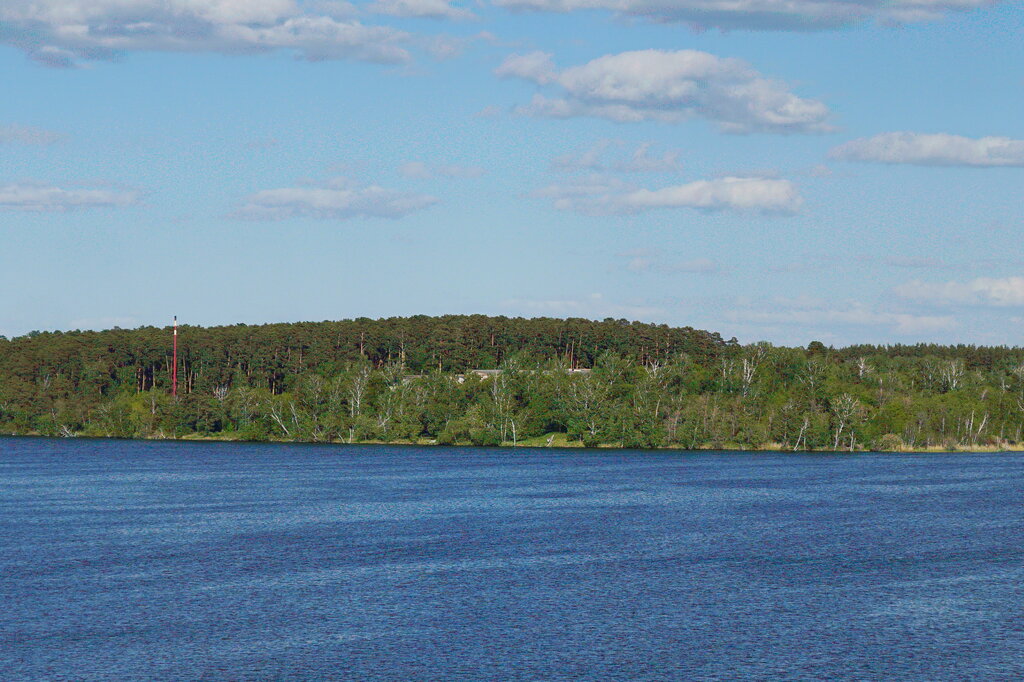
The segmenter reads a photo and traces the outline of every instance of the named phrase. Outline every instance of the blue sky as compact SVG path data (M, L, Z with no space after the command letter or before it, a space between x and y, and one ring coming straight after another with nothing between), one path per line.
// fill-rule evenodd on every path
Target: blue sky
M0 230L0 333L166 323L172 313L193 324L218 324L454 313L628 318L708 328L739 339L792 344L931 341L1020 345L1024 317L1024 40L1021 2L824 0L523 0L458 4L437 0L385 0L358 4L285 0L7 0L0 9Z

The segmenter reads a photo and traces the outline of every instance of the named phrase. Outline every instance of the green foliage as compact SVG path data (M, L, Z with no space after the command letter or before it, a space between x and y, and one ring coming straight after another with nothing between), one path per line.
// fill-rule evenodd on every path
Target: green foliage
M878 450L885 452L900 452L905 446L902 438L894 433L886 433L878 439Z
M169 330L152 328L98 332L37 333L0 342L0 433L162 438L198 437L325 442L392 441L487 445L552 442L548 434L561 433L560 442L645 448L775 447L789 450L959 448L1020 443L1024 433L1024 353L1020 349L965 346L860 346L836 349L814 341L806 349L774 347L765 343L743 346L706 331L628 322L461 316L411 318L208 328L185 327L180 331L179 397L170 397Z

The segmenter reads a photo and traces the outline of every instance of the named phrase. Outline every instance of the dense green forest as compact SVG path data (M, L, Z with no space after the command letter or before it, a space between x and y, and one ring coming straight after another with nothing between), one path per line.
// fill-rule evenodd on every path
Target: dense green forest
M1024 348L920 345L829 347L814 341L806 348L777 347L766 343L743 345L710 332L627 321L469 316L417 317L179 329L178 397L171 397L171 336L169 328L33 333L13 339L0 338L0 433L158 438L209 437L232 439L331 442L387 441L478 445L568 443L630 447L832 449L1017 448L1024 428Z

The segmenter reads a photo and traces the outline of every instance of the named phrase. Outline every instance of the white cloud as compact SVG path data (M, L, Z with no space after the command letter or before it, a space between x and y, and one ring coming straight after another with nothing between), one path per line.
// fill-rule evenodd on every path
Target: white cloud
M604 157L605 153L614 143L610 140L601 140L585 150L556 157L552 162L553 170L572 172L585 170L603 172L608 170Z
M627 269L636 272L642 272L650 270L654 265L654 261L650 258L643 256L632 256L627 265Z
M390 16L461 20L474 19L475 15L470 11L453 5L446 0L378 0L368 6L369 11Z
M596 174L570 182L551 184L534 192L533 196L552 200L554 208L561 210L569 210L589 215L607 215L626 212L618 204L618 198L635 189L632 185L628 185L617 178Z
M617 150L623 148L623 143L611 140L600 140L591 147L581 152L560 156L553 160L552 167L556 170L569 172L582 171L633 173L646 173L678 172L682 170L682 165L679 160L680 153L676 151L667 151L658 156L650 154L651 143L641 143L625 158L620 157L608 159L608 153L613 147Z
M282 188L263 190L248 197L245 204L234 213L235 217L262 220L274 220L297 217L309 217L328 220L344 220L359 217L379 217L397 219L426 208L438 202L435 198L427 195L392 190L375 185L363 186L355 185L344 179L336 179L322 185Z
M452 179L475 178L480 177L485 174L486 170L480 167L454 164L431 164L415 161L410 161L402 164L399 168L399 173L405 177L419 179L430 179L441 178Z
M539 84L547 84L557 79L557 71L552 59L552 54L536 51L530 53L509 55L495 70L495 74L501 77L515 77L533 81Z
M917 302L950 305L950 304L992 306L1024 306L1024 277L1015 276L1002 278L981 277L967 282L954 281L940 282L927 282L916 280L897 286L894 291L900 297Z
M5 0L0 5L0 41L19 47L33 58L49 66L72 66L77 60L106 58L123 51L258 52L282 49L294 51L308 60L351 59L385 63L406 62L410 55L401 45L409 36L390 27L365 25L345 17L352 6L337 2L301 4L295 0Z
M53 144L64 139L64 135L56 132L29 126L15 124L0 125L0 144L9 143L44 146Z
M831 306L824 302L807 299L790 301L780 299L757 306L747 306L727 311L724 317L729 321L760 326L799 326L811 333L820 328L831 330L837 326L860 327L883 327L898 335L914 335L954 329L958 324L952 316L919 315L875 309L862 303L852 302L837 306Z
M499 118L504 112L502 108L496 105L488 105L474 115L476 118L485 119L492 119Z
M58 212L89 208L126 206L136 203L139 195L137 191L108 189L63 188L39 184L20 183L17 184L0 185L0 210L38 212Z
M697 117L713 121L721 131L731 133L771 132L780 133L824 132L833 129L827 122L829 110L822 102L797 97L781 82L766 78L740 60L725 58L694 50L643 50L602 56L584 64L559 70L552 64L550 55L538 52L508 57L495 71L498 76L522 78L542 86L551 85L556 91L556 97L535 94L530 104L517 107L515 112L526 115L560 118L587 116L622 122L656 121L674 123Z
M620 302L608 300L602 293L595 293L579 298L551 299L513 299L503 302L503 306L515 312L524 314L563 317L579 317L591 319L622 318L633 320L648 320L662 316L665 312L657 307L641 302Z
M835 29L873 20L884 22L918 22L938 19L953 11L964 11L995 4L1001 0L893 0L883 3L872 0L542 0L494 0L495 4L515 10L562 12L599 9L612 11L622 15L646 19L657 23L682 22L697 27L715 27L723 29L736 29L806 31Z
M966 166L979 167L1024 166L1024 141L1003 137L971 138L947 134L929 134L909 132L889 132L866 138L856 139L834 148L830 154L833 158L891 164L908 164L930 166Z
M670 208L687 208L713 212L724 211L769 214L794 214L802 207L803 200L794 184L786 180L748 177L727 177L710 180L704 180L654 190L634 188L617 179L601 176L592 176L577 182L550 185L536 192L536 196L552 199L556 208L591 215L631 214L653 209Z
M437 60L447 60L455 58L463 54L473 44L485 39L480 37L481 33L473 36L434 35L421 37L415 42L418 46Z
M725 177L720 179L698 181L687 184L654 190L641 189L628 194L622 198L623 205L633 210L638 211L654 208L693 208L711 211L734 210L767 213L796 213L804 202L794 184L785 180L758 178Z
M649 155L650 143L642 143L633 151L628 160L624 162L618 161L614 162L609 166L609 170L623 172L677 172L682 170L682 165L679 161L679 151L666 151L660 156Z

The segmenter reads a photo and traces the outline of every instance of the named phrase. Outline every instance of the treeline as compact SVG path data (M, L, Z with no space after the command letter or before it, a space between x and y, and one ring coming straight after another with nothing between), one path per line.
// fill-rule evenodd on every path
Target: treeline
M171 338L168 328L31 334L10 340L0 337L0 433L175 438L193 435L254 440L278 439L322 442L409 441L490 445L576 441L588 446L715 448L866 449L1008 447L1021 443L1024 426L1024 351L1020 348L930 345L829 348L815 341L806 348L774 347L765 343L743 346L706 331L609 319L602 321L463 316L418 317L312 323L181 328L179 338L179 396L171 398Z

